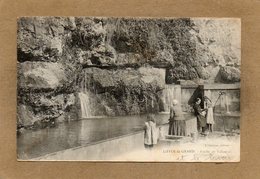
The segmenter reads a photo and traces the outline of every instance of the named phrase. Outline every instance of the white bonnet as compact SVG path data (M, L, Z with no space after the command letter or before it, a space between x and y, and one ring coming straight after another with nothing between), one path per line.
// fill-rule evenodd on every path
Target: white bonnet
M173 105L177 105L178 103L178 101L177 100L173 100L172 103Z

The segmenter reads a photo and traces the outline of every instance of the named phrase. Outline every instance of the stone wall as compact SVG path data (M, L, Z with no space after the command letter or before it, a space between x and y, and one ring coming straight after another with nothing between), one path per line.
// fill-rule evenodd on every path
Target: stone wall
M212 102L214 106L214 111L215 113L228 114L239 114L240 108L240 84L238 83L236 84L230 84L208 85L204 85L203 90L204 92L204 96L206 96L211 99ZM223 93L222 94L222 95L219 94Z

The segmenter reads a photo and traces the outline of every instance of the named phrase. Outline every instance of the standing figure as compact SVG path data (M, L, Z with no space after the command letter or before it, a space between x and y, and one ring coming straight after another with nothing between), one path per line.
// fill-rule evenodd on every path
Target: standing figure
M205 103L207 110L206 117L207 127L208 125L208 130L211 132L213 132L214 116L213 118L213 105L211 100L206 96L205 97Z
M197 118L197 120L198 132L202 132L202 134L205 134L206 128L206 120L205 116L206 114L205 109L202 109L200 105L201 101L201 99L199 98L197 98L195 103L193 107L194 109L195 114Z
M156 125L153 115L148 115L147 118L147 122L146 120L145 125L144 142L145 148L151 149L156 143L157 145L158 136L158 132L156 128Z
M168 135L172 135L185 136L185 121L183 119L182 115L182 111L180 105L178 105L178 101L177 100L173 100L173 103L170 109L170 113L169 126Z

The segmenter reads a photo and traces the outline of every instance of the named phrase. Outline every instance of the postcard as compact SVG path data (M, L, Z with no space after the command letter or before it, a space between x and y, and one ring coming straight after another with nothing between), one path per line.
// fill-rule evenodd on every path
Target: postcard
M240 85L241 63L241 20L237 18L163 18L95 17L19 17L17 21L17 155L17 161L111 161L134 162L240 162Z

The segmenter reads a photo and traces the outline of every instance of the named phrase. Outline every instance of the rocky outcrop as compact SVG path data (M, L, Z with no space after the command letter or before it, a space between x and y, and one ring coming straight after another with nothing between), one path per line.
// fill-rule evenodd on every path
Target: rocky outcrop
M208 79L204 82L209 83L220 82L218 76L220 72L221 68L219 67L224 67L232 65L237 70L235 71L240 71L241 58L240 55L240 39L241 41L240 32L240 22L236 19L192 19L194 26L193 30L191 31L192 35L192 39L196 45L195 58L198 62L198 66L204 72L199 77L203 79ZM233 82L237 82L238 80L230 81L227 83ZM223 82L221 83L226 83L225 79ZM204 75L208 74L207 77ZM237 77L240 78L240 76Z
M52 90L63 86L68 80L65 73L66 69L62 65L58 63L49 62L27 62L29 61L19 64L19 82L20 80L19 87L25 90L29 90L33 91L38 90Z
M61 94L56 96L52 93L31 93L33 94L20 95L19 103L17 108L18 120L18 125L27 127L32 128L36 128L40 127L43 128L49 125L55 125L55 119L56 119L62 115L66 115L67 118L70 115L75 116L75 114L67 114L73 107L75 100L74 94Z
M234 67L230 66L226 66L224 67L220 67L219 74L220 74L221 82L228 83L240 82L240 70Z
M141 19L113 18L90 18L79 17L75 18L55 17L37 17L33 18L22 18L18 20L17 49L18 65L18 124L28 126L33 125L45 127L57 120L77 119L77 92L84 90L90 91L92 109L96 115L115 115L134 114L160 110L159 97L165 83L174 83L179 80L187 80L197 83L210 83L214 82L231 83L239 81L240 77L240 57L239 24L228 19L222 21L211 19L207 20L183 18L175 19Z
M19 19L18 24L17 48L18 52L18 62L31 61L46 61L50 62L50 61L54 62L58 61L63 54L64 46L63 46L65 42L71 34L71 31L75 30L75 25L74 18L47 17L40 17L28 18L24 17Z
M73 53L69 49L71 39L71 35L76 26L74 18L64 18L38 17L36 18L21 18L18 22L17 48L18 66L17 64L18 74L18 81L17 85L18 97L18 105L17 109L18 113L18 126L23 126L31 128L36 128L54 125L56 119L63 115L65 116L69 115L69 110L74 107L75 99L74 93L76 89L75 82L75 73L80 67L72 59Z
M114 115L137 114L144 113L149 111L158 112L159 110L159 106L158 102L160 91L164 88L165 82L165 70L148 67L140 67L142 68L134 69L130 68L126 69L117 69L111 70L96 68L89 68L85 69L81 75L80 84L83 92L85 87L86 88L91 99L90 106L91 104L91 111L93 111L94 115Z

